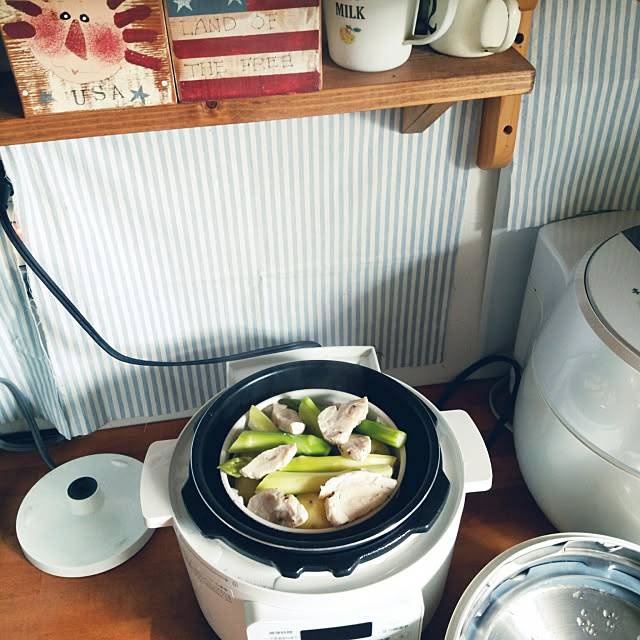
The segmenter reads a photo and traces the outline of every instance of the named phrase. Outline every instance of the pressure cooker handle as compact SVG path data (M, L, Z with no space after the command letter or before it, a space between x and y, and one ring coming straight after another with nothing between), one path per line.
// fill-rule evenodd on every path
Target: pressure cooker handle
M485 491L491 489L492 479L492 470L489 455L484 441L476 425L469 415L464 410L450 410L442 412L443 418L453 431L463 459L464 473L464 489L465 493Z
M150 445L145 456L142 472L140 488L140 494L142 513L147 527L153 529L173 525L173 512L170 501L169 492L169 470L177 439L172 440L156 441Z

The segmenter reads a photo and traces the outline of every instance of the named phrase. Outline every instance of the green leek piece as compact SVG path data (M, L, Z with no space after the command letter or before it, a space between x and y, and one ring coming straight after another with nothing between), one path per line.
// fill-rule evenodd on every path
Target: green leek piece
M278 403L284 405L290 409L297 411L299 407L301 402L299 399L295 399L286 397L283 397L278 400Z
M257 486L260 480L248 478L241 476L234 480L233 484L234 488L238 491L238 493L242 498L245 505L247 504L249 500L254 494Z
M378 440L371 439L371 454L391 455L391 449L386 445Z
M365 468L373 466L385 465L393 467L396 461L396 457L389 455L381 455L369 454L362 463L344 456L316 456L314 457L301 455L294 458L284 467L279 471L286 472L336 472L346 470L351 470Z
M239 456L230 458L216 468L235 478L241 477L240 469L247 465L253 458L249 456Z
M307 396L300 401L298 412L302 420L312 434L322 438L322 434L318 424L318 417L320 410L312 399Z
M249 410L247 425L248 429L259 432L279 432L279 430L268 416L262 411L252 404Z
M397 448L404 446L407 436L405 432L381 423L369 420L364 420L355 428L355 432L363 435L367 435L373 439L380 441L392 447Z
M337 472L298 472L276 471L266 475L260 482L256 488L256 493L266 489L277 489L286 494L316 493L320 491L321 486L333 477L346 473L353 470ZM378 473L386 477L391 477L393 472L392 466L386 465L376 465L367 468L366 470L374 473Z
M282 445L291 444L296 444L297 448L297 453L301 455L318 456L324 456L328 454L332 446L322 439L310 434L295 435L282 432L275 433L254 431L242 431L229 449L229 453L240 453L259 452Z

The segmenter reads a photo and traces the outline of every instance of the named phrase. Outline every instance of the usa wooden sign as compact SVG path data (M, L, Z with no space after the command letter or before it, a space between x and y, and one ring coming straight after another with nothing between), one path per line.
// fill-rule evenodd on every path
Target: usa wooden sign
M25 116L62 112L165 104L177 102L162 0L0 0L0 28L22 103Z
M322 83L321 48L320 0L166 0L165 7L179 99L186 102L319 91Z

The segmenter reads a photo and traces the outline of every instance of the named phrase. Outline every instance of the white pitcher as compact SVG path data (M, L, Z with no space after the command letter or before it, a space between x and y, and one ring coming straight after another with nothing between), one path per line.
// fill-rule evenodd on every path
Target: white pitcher
M323 0L323 10L328 40L329 56L338 65L351 70L370 72L382 71L395 68L403 64L409 57L413 45L427 45L443 35L452 23L459 0L431 0L433 6L427 35L416 35L415 30L420 0L351 0L344 2L337 0Z

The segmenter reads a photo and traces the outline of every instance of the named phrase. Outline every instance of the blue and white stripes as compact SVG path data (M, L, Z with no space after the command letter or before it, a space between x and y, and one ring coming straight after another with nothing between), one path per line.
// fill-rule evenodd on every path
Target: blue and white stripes
M312 339L324 344L374 344L384 367L418 366L440 361L467 175L464 169L472 165L471 104L459 104L423 135L399 134L399 110L47 143L8 148L3 155L17 192L16 200L27 242L38 259L107 341L129 356L176 361L225 354L298 339ZM119 363L100 351L38 282L32 284L45 331L50 358L72 434L87 433L111 421L171 415L195 409L225 384L220 366L144 368Z
M0 323L0 345L2 345L2 356L0 360L0 377L7 379L19 388L29 401L35 413L38 424L49 427L55 426L64 432L67 428L67 422L60 403L56 383L42 344L35 318L31 310L13 248L2 232L0 239ZM18 410L12 394L4 385L0 385L0 424L6 425L0 432L16 430L25 419Z
M400 135L398 110L25 145L1 150L17 192L16 202L27 242L35 255L109 343L125 354L149 359L180 360L228 354L291 340L312 339L325 345L374 344L385 370L442 363L455 266L467 189L468 169L475 164L473 130L481 105L460 102L421 135ZM596 209L640 209L639 98L640 5L636 0L538 2L529 53L538 75L533 95L524 97L514 162L500 174L500 188L505 190L507 228L522 229ZM1 241L0 342L5 353L0 371L26 390L42 416L68 435L85 434L110 422L168 416L194 410L225 384L222 366L149 368L120 364L101 351L37 282L32 283L49 355L44 351L7 242ZM0 394L0 420L18 419L9 394Z
M529 58L537 70L536 85L532 94L524 98L514 162L501 176L501 186L509 189L508 226L512 231L574 216L582 212L618 209L636 209L640 207L640 5L636 0L611 0L604 2L566 0L562 2L539 2L534 14Z

